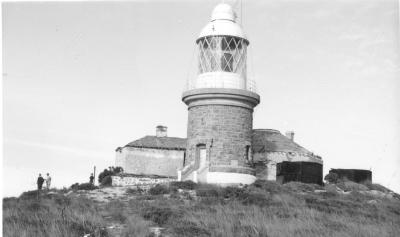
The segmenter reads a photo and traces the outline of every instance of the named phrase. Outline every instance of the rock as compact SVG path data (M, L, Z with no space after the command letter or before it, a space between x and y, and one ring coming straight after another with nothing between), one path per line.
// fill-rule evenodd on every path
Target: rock
M162 230L166 229L165 228L157 227L150 227L150 232L153 233L154 236L157 237L161 236Z
M386 193L376 190L372 190L368 191L361 191L359 192L363 194L367 194L377 197L383 197L392 198L393 196L388 193Z
M371 204L375 204L379 202L376 200L370 200L366 203Z

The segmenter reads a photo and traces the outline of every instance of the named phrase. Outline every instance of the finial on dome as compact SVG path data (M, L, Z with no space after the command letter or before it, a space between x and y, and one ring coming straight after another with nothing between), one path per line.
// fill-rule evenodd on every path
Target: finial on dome
M214 9L212 13L211 20L211 21L218 20L229 20L235 22L237 17L236 14L230 5L225 3L219 3Z

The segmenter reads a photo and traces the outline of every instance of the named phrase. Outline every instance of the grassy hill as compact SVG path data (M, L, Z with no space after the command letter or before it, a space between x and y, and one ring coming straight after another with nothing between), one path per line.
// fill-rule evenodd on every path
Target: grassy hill
M51 190L51 192L44 192L38 197L36 191L27 192L16 198L3 198L3 236L49 236L53 237L66 236L269 236L399 236L400 230L400 197L379 185L363 185L347 182L322 186L298 183L289 183L282 185L272 182L258 180L255 184L241 188L235 187L222 188L210 185L198 185L191 182L175 182L167 186L159 185L145 191L135 188L105 188L88 191L66 190Z

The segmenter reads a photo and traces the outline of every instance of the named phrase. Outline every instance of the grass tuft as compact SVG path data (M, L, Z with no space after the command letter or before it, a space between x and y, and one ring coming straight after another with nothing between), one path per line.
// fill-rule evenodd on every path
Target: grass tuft
M160 184L158 184L153 187L149 189L148 193L151 195L158 195L167 194L171 191L170 190L166 185Z

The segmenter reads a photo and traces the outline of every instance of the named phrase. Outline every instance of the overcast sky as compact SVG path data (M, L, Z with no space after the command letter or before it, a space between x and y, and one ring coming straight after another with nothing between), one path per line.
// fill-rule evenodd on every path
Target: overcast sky
M221 1L157 1L143 2L125 2L3 3L3 120L4 124L3 195L18 195L23 191L35 188L37 174L49 172L53 178L53 184L58 187L68 186L76 182L87 182L94 164L98 170L114 165L115 149L145 135L154 135L156 125L162 124L168 126L168 136L186 137L187 107L180 99L186 80L196 75L196 60L195 41L201 29L210 19L212 8ZM332 168L372 169L374 181L400 192L400 102L399 6L396 0L348 0L344 1L320 0L296 1L273 0L261 1L243 1L242 12L239 2L229 1L243 17L242 24L250 42L249 77L256 80L261 102L254 112L254 128L273 128L282 131L295 130L295 142L323 157L324 162L324 175Z

